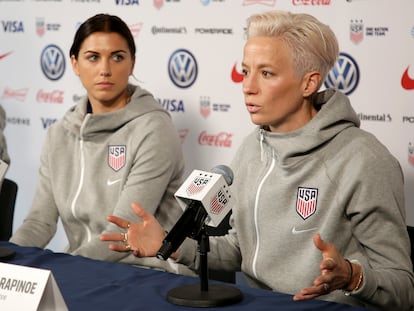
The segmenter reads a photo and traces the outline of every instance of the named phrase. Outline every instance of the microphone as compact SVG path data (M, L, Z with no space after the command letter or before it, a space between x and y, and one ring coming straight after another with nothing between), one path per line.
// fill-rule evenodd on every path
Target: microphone
M176 199L184 211L180 218L165 238L157 254L157 258L167 260L173 252L175 252L185 239L187 237L197 240L203 227L207 223L215 227L219 225L231 209L231 195L229 187L233 181L233 173L231 169L224 165L218 165L209 172L194 170L177 191L175 194Z

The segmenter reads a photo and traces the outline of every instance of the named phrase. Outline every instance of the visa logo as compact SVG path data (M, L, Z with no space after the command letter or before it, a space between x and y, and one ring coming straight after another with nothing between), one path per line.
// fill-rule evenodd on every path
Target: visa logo
M47 129L50 126L56 122L57 122L57 120L55 117L54 119L48 118L41 118L41 122L42 122L43 129Z
M170 112L185 112L184 108L184 104L182 100L170 99L158 99L158 101L162 107L166 110Z
M21 21L2 21L2 25L4 32L24 32L23 22Z

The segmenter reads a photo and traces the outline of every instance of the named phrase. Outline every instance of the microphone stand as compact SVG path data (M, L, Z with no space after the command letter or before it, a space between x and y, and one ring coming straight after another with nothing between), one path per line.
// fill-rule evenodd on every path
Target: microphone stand
M203 225L197 239L198 243L198 251L200 262L200 273L199 271L200 284L184 285L173 289L168 292L167 299L170 303L178 305L193 307L212 307L228 305L238 303L243 299L243 295L240 290L234 287L222 284L216 284L209 286L208 281L208 252L210 251L209 236L207 235L205 225Z

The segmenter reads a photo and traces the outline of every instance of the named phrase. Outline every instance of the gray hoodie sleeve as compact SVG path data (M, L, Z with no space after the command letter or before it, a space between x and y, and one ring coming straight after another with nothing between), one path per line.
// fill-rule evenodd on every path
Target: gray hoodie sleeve
M10 158L8 152L6 139L4 135L4 131L6 124L6 113L4 109L0 105L0 159L1 159L7 163L10 163Z

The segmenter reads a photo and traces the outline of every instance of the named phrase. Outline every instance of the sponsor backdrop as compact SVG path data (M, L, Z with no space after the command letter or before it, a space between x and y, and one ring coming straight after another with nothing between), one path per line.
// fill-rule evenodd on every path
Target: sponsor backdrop
M228 164L242 140L253 128L243 103L241 68L245 21L250 14L266 10L279 9L312 14L331 26L339 39L341 54L336 67L331 73L325 84L343 90L349 97L362 122L362 128L374 133L400 161L405 176L407 221L414 226L414 78L414 0L151 0L0 0L0 103L7 112L6 136L12 161L6 176L18 182L19 190L15 214L14 229L20 225L30 207L36 187L40 152L47 128L59 119L85 91L72 70L68 54L74 33L81 22L97 13L110 13L120 16L130 27L137 45L137 61L132 81L152 92L164 108L170 112L180 134L186 160L186 176L194 169L208 170L218 164ZM67 241L60 225L58 233L48 247L57 251L62 250Z

